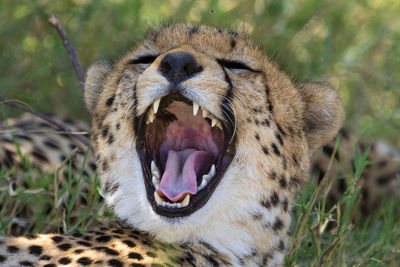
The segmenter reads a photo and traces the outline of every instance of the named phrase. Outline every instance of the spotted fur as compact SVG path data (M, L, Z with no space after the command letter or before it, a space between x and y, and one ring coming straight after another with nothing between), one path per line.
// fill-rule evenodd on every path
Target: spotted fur
M316 150L334 137L342 125L343 113L339 98L334 90L323 83L295 84L242 33L203 26L179 25L168 25L151 31L140 44L114 64L107 62L96 62L88 71L85 92L85 103L92 115L91 141L106 202L124 224L103 228L88 234L75 236L45 235L0 239L0 264L8 265L39 262L40 266L77 265L141 266L156 263L167 265L202 266L218 265L249 266L282 265L285 252L289 246L290 211L297 193L308 176L311 164L311 157ZM180 82L182 86L179 92L204 107L226 124L234 122L236 154L216 189L204 206L189 216L178 218L167 218L155 213L149 202L143 182L143 173L136 149L138 119L156 99L171 92L170 80L160 73L160 63L167 54L177 52L191 54L202 68L201 72ZM325 157L329 152L326 147L314 160L321 171L326 170ZM2 153L10 153L11 148L5 148ZM231 110L233 116L226 115L226 110ZM14 158L8 165L14 164L18 161ZM35 140L29 144L35 148ZM43 150L44 157L49 149Z

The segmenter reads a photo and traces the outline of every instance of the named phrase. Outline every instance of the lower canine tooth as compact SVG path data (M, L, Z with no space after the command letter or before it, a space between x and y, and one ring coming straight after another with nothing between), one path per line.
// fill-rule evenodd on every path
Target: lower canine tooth
M207 184L207 182L203 177L203 179L199 187L198 186L198 191L202 190Z
M164 202L163 201L160 196L159 196L157 192L154 192L154 197L157 204L160 205Z
M182 207L184 207L188 206L188 205L190 201L190 194L187 194L183 201L181 203Z
M211 177L215 175L215 171L216 171L214 163L211 167L209 174Z
M212 177L208 174L206 174L202 176L202 179L207 181L207 183L210 179Z

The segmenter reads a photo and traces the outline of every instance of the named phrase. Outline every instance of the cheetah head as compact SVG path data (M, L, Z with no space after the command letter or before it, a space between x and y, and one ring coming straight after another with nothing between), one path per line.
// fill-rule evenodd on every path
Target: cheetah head
M118 217L134 227L147 231L166 241L180 241L205 240L215 246L230 247L229 250L250 252L255 248L243 244L255 244L269 235L259 235L260 231L267 232L282 231L289 226L290 216L288 210L291 206L299 185L306 179L311 155L316 148L329 140L336 134L342 123L342 108L336 92L322 83L295 84L243 35L234 31L222 30L204 26L168 25L150 32L142 42L114 64L104 61L93 64L88 71L85 92L85 100L92 117L92 143L98 162L100 178L107 202L113 209Z

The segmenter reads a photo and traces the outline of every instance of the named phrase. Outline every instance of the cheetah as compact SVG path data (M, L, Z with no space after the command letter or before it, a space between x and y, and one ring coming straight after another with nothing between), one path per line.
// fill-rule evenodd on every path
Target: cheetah
M322 172L326 166L325 155L334 153L327 148L318 150L336 136L343 123L343 109L336 91L328 85L319 82L296 84L285 74L242 33L205 26L170 24L150 31L141 42L117 62L97 61L88 69L85 87L85 103L92 117L91 142L93 156L89 155L89 162L96 161L97 169L107 205L114 211L118 221L91 229L85 234L78 233L70 235L43 234L0 238L0 266L11 266L183 266L281 266L289 245L291 217L290 211L302 184L308 179L314 152L320 156L314 160L317 171ZM34 146L29 151L38 166L54 164L52 156ZM9 160L8 165L13 165L17 160L10 147L2 151Z

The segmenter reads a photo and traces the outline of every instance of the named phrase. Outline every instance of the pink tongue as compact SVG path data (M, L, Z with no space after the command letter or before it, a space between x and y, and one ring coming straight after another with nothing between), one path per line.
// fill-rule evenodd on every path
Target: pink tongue
M188 194L193 195L197 193L197 181L196 174L209 158L208 152L191 149L186 149L182 151L169 150L165 170L162 176L160 184L157 192L161 193L171 201L175 202L184 198Z

